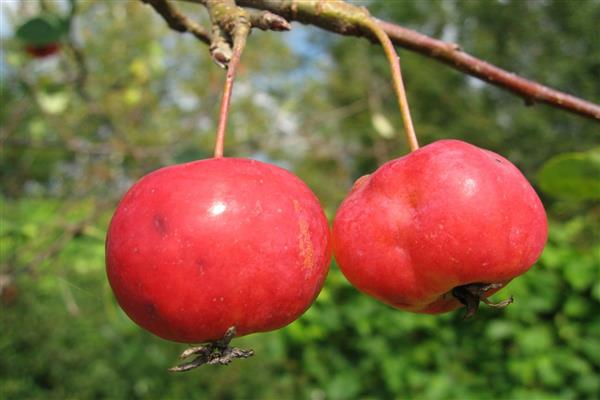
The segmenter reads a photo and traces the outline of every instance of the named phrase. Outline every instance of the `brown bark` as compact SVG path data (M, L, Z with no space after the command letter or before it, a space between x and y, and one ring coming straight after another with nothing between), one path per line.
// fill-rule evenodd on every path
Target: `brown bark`
M524 78L500 68L460 50L458 45L442 41L389 22L379 21L379 22L394 44L442 62L464 73L476 77L500 88L511 91L524 99L527 104L542 103L590 118L600 122L600 109L599 105ZM365 10L340 0L238 0L237 5L270 11L287 19L316 26L335 33L353 36L365 36L374 41L370 34L355 23L354 15Z

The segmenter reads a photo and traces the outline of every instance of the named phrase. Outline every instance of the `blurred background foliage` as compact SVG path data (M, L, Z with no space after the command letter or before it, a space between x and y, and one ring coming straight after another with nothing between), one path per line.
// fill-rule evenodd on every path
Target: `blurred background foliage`
M598 123L541 105L526 107L521 99L423 57L401 50L403 69L415 123L422 145L443 138L458 138L503 154L520 167L541 194L550 219L550 238L539 263L495 298L513 294L517 302L504 311L482 309L475 319L463 322L461 310L441 317L398 312L359 293L348 284L334 264L319 299L303 317L283 330L237 339L237 345L256 349L255 357L224 367L204 368L177 376L166 372L184 346L163 341L139 329L118 309L104 274L104 236L112 210L125 190L142 175L162 166L211 156L223 72L210 61L206 47L191 36L171 32L151 9L136 1L117 1L81 1L58 55L42 59L29 58L13 30L43 10L68 16L69 2L2 1L1 111L0 340L0 395L3 399L182 398L306 399L463 398L591 399L600 397L600 223L598 151L600 132ZM379 48L360 39L340 37L295 24L291 33L252 33L235 89L226 154L272 162L294 171L316 192L330 218L356 178L407 152L385 60ZM524 76L595 101L600 102L600 3L596 0L562 1L530 1L384 0L363 2L375 15L460 45L466 51ZM201 21L206 21L203 8L183 3L182 10Z

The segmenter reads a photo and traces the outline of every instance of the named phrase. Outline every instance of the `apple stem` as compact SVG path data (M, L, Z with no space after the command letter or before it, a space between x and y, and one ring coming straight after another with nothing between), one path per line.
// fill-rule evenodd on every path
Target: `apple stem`
M241 56L246 43L246 40L250 32L250 24L240 23L236 27L233 37L233 48L231 58L227 65L227 72L220 107L219 119L217 128L216 141L214 151L214 158L223 158L224 142L228 117L233 86Z
M487 299L485 295L487 291L500 288L504 285L500 283L483 284L481 283L475 283L456 287L452 291L452 295L463 304L467 307L467 311L463 319L469 319L477 312L480 302L482 302L489 306L497 308L503 308L514 302L512 295L507 299L497 303L494 303Z
M411 116L408 102L401 72L400 59L390 39L383 29L379 24L378 20L372 17L364 19L364 26L369 29L372 34L376 36L383 48L389 63L392 75L393 86L398 100L404 126L406 138L410 147L411 151L417 150L419 146Z
M187 362L168 369L172 372L185 372L193 369L205 364L208 365L226 365L237 358L248 358L254 354L254 350L246 350L234 347L229 347L229 344L236 334L236 328L233 326L226 331L223 338L203 345L186 349L179 357L183 359L193 356L197 356L191 362Z

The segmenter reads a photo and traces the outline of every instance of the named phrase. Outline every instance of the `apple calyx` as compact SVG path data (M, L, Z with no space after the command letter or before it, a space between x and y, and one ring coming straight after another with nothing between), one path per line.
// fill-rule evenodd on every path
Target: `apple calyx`
M495 303L491 302L487 297L486 294L489 290L498 289L504 286L502 283L473 283L456 287L450 292L454 297L467 307L467 311L464 317L465 320L474 316L478 309L480 302L482 302L491 307L498 308L504 308L515 301L511 295L508 299Z
M229 346L230 341L236 336L236 328L233 326L229 328L221 339L207 343L203 345L186 349L180 356L181 360L192 356L196 356L192 361L180 364L169 369L172 372L183 372L191 370L205 364L208 365L226 365L238 358L248 358L255 354L251 349L247 350Z

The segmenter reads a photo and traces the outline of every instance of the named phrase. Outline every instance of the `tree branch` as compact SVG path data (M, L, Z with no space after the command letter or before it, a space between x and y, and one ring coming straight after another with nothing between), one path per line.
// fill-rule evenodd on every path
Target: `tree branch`
M380 21L382 27L394 43L403 47L443 62L461 71L501 88L506 89L524 98L527 104L538 102L569 111L595 120L600 122L600 106L518 76L461 51L458 45L441 41L409 29L391 23ZM371 34L352 23L354 14L361 9L339 0L330 0L325 2L318 0L304 0L300 1L292 0L283 1L263 0L237 0L240 5L267 10L280 15L289 20L296 20L300 22L315 25L327 30L345 35L358 36L366 36L375 41Z
M142 2L149 4L160 14L167 23L170 28L179 32L190 32L201 41L207 44L211 44L211 37L209 33L197 23L180 12L176 7L164 0L142 0Z
M291 29L291 27L287 20L276 14L272 13L268 11L251 9L247 9L246 12L250 21L252 27L257 28L262 30L287 31Z
M600 122L600 106L593 103L543 85L516 75L461 51L458 45L441 41L409 29L388 22L378 21L394 44L442 62L460 71L483 80L502 89L508 90L523 98L527 104L542 103L580 115ZM238 0L236 5L269 11L286 19L316 26L335 33L352 36L363 36L375 41L375 37L356 22L356 14L365 12L363 8L355 6L340 0ZM182 0L195 3L204 3L204 0Z
M600 122L600 106L593 103L543 85L516 75L461 51L457 45L441 41L397 25L385 22L380 22L382 26L394 43L447 64L458 70L487 82L493 85L510 91L522 97L528 106L536 102L542 103L590 118Z
M205 6L209 13L211 21L211 33L207 32L203 27L182 13L169 0L140 0L144 3L151 5L163 18L171 29L180 32L190 32L201 41L209 45L212 58L219 66L225 68L228 64L232 56L232 33L241 20L247 21L250 27L265 30L283 31L291 29L289 23L280 16L264 10L246 9L237 6L234 0L197 0L191 1Z

